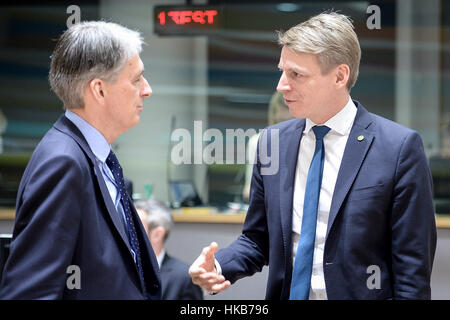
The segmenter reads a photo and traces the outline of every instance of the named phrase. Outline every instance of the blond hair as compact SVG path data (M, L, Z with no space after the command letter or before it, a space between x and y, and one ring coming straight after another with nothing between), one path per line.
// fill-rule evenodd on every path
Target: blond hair
M346 86L349 91L354 85L358 77L361 54L360 45L351 20L348 16L334 12L324 12L309 19L291 28L285 32L278 32L278 42L281 46L285 46L294 51L298 52L316 54L322 74L328 73L333 68L341 64L347 64L351 72Z

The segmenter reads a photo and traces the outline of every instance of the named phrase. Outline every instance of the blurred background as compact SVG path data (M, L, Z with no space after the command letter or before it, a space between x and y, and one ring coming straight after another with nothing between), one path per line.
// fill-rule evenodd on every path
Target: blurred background
M105 20L119 23L142 32L146 44L140 57L145 65L145 75L153 90L153 96L145 101L140 124L119 137L113 146L128 178L133 183L133 198L138 199L153 198L167 202L174 207L175 228L167 245L169 252L190 264L205 246L214 240L225 247L240 234L247 201L243 193L247 164L235 161L244 150L233 149L234 164L227 164L224 158L222 163L174 164L171 160L171 150L179 141L172 141L172 132L179 127L191 132L192 154L199 152L210 142L195 144L194 121L201 121L201 135L208 127L221 131L224 146L236 144L235 139L226 136L226 129L262 129L268 125L268 107L280 76L277 66L280 53L275 30L285 30L327 9L337 10L352 17L361 44L362 56L359 79L351 92L352 98L358 100L370 111L414 129L421 134L433 176L435 205L438 222L438 243L432 285L434 299L450 299L450 184L450 1L442 0L342 1L242 1L118 0L76 1L17 1L0 4L0 233L11 233L13 224L15 200L21 177L33 150L42 137L63 111L61 102L50 90L47 79L51 52L58 37L78 17L82 20ZM252 278L241 280L228 291L207 299L264 299L267 268ZM192 17L176 24L167 12L187 10L216 13L203 14L204 24L194 22ZM178 198L180 189L195 196L195 201L180 203ZM207 218L221 213L226 214L231 218ZM195 217L195 207L202 217Z

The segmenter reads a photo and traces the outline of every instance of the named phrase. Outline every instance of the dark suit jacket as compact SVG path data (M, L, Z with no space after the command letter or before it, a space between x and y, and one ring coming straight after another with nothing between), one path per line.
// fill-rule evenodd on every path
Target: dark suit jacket
M203 300L203 294L200 287L192 283L192 280L188 272L189 266L183 262L166 254L161 265L162 296L162 300Z
M95 161L95 157L78 128L69 120L62 115L44 137L35 150L23 175L17 196L16 217L9 257L6 263L0 288L0 299L160 299L161 293L159 270L156 258L135 209L131 206L137 233L139 240L148 296L144 295L137 269L132 257L127 234L111 199L101 173ZM76 275L66 269L71 265L79 266L81 289L69 289L66 284L68 276Z
M328 299L430 299L430 279L436 244L436 230L432 194L432 178L419 133L368 112L355 100L357 114L344 153L337 179L330 209L323 264ZM261 175L262 163L258 160L254 167L249 206L242 235L227 248L218 251L216 257L222 268L223 275L232 282L261 270L264 265L269 264L269 272L266 295L266 299L289 299L292 271L292 215L295 172L300 141L305 124L305 119L293 119L268 128L269 145L266 149L271 150L270 131L279 129L279 171L272 175ZM373 272L369 267L374 265L380 268L380 289L371 289L366 284ZM365 136L362 141L357 140L360 135Z

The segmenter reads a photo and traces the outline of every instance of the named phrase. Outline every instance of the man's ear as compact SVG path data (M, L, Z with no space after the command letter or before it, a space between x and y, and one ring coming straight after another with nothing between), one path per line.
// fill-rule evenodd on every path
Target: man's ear
M350 73L350 69L348 65L346 64L342 64L338 66L337 66L335 70L336 82L334 83L339 87L344 87L346 86L349 79Z
M103 102L105 95L105 91L104 93L105 88L105 84L103 80L96 78L89 82L89 89L94 99L98 101L99 103Z

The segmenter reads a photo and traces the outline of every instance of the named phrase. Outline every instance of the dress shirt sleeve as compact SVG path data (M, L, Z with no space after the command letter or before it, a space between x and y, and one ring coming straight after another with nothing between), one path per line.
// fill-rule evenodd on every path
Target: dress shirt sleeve
M222 275L222 269L220 264L215 258L215 266L216 272L218 275Z

